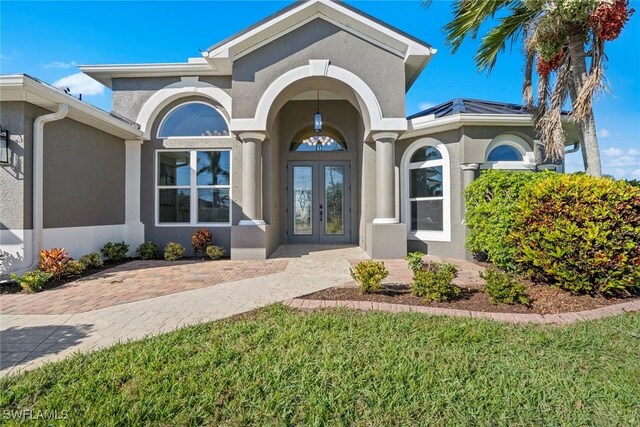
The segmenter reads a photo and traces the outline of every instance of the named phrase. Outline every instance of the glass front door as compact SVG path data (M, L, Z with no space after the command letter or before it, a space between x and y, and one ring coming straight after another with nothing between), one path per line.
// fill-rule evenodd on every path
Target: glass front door
M288 164L289 177L288 190L288 241L294 243L349 243L351 238L350 221L350 189L348 177L349 171L349 161L295 161Z

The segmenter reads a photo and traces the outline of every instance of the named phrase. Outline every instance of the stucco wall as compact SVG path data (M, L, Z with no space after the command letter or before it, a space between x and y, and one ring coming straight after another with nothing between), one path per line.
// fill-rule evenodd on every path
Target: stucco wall
M380 102L382 112L385 117L405 117L405 88L403 59L345 31L338 27L322 19L316 19L236 60L233 66L233 118L246 118L253 117L261 96L269 85L282 74L297 67L308 65L310 59L329 59L333 65L349 70L361 78L372 90Z
M0 107L0 125L9 131L10 139L8 146L10 165L0 165L0 230L15 229L19 230L26 229L31 229L32 225L32 142L31 111L27 111L28 104L21 102L1 102Z
M66 118L45 125L44 138L44 228L74 227L102 225L123 224L125 219L125 145L124 140L70 119Z
M117 113L131 120L135 121L145 102L159 90L169 85L180 81L180 77L156 77L152 78L114 78L112 84L112 110ZM209 83L229 93L231 92L231 76L204 76L199 78L199 81Z
M536 134L533 127L521 126L510 127L498 126L466 126L462 128L464 136L464 146L462 150L462 163L484 163L486 160L487 149L492 140L501 135L506 134L512 134L521 137L534 151L536 158L536 164L542 164L544 156L539 147L533 143L536 138Z
M241 155L240 142L233 137L210 140L194 139L168 140L155 138L142 144L141 161L141 220L145 226L145 240L150 240L162 247L171 241L182 244L191 254L191 237L194 232L201 227L162 225L156 227L155 220L155 173L156 149L182 149L186 150L220 148L230 149L232 153L231 165L232 171L231 183L232 213L232 223L236 225L240 218L239 202L241 195ZM208 227L214 238L214 244L225 247L228 255L230 248L230 227ZM158 115L153 125L151 135L155 136L160 122L166 113L180 103L199 100L198 101L208 102L206 98L195 96L179 99L165 107Z

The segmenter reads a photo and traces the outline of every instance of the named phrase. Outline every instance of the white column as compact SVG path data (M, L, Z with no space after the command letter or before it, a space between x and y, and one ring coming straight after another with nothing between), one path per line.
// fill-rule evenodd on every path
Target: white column
M461 165L461 169L463 170L463 189L465 189L475 180L476 176L476 172L479 168L480 165L477 163L466 163Z
M265 223L262 218L261 176L262 172L262 143L267 135L261 132L241 132L238 137L242 140L242 207L243 217L238 225L264 225Z
M394 224L399 222L395 214L395 144L398 134L393 132L381 132L373 134L373 138L376 142L376 217L372 223L387 224Z
M127 140L125 151L125 238L130 247L130 254L134 253L139 245L144 241L144 226L140 219L140 208L141 204L140 200L141 184L141 140Z

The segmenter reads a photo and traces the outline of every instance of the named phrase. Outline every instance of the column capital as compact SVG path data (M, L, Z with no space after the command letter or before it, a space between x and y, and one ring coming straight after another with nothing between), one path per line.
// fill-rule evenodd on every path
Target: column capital
M386 139L391 139L393 143L398 137L400 135L396 132L382 131L384 132L375 132L372 134L372 138L376 141L378 141Z
M480 164L476 163L464 163L466 164L461 164L461 168L463 171L472 170L476 170L479 168Z
M242 141L249 140L257 140L258 142L262 142L266 138L266 134L263 132L240 132L239 131L238 136Z
M125 140L125 144L130 146L141 145L143 142L143 140L139 139L136 139L132 140Z

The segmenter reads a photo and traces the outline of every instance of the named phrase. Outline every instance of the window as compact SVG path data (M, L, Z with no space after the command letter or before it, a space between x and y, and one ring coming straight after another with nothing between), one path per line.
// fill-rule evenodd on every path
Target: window
M230 225L230 189L231 171L230 162L231 156L229 150L200 150L196 151L157 151L157 225Z
M488 146L486 152L486 162L480 167L484 169L528 170L535 169L535 155L529 143L519 136L512 134L502 134L492 140Z
M164 118L159 127L158 138L181 137L204 137L229 136L229 129L226 121L220 112L209 104L198 102L188 102L180 105L171 110Z
M449 162L446 147L437 141L429 138L416 141L405 151L402 160L402 173L404 177L402 181L403 213L404 222L406 222L410 238L429 241L450 241L450 217Z
M297 152L307 152L318 151L327 152L346 151L346 145L342 136L337 130L325 124L322 133L316 133L312 126L306 127L295 135L290 147L290 151Z
M515 148L511 146L507 145L500 145L493 149L492 149L487 158L487 161L493 162L502 161L523 161L523 157L521 153Z

